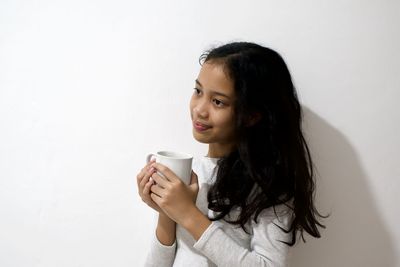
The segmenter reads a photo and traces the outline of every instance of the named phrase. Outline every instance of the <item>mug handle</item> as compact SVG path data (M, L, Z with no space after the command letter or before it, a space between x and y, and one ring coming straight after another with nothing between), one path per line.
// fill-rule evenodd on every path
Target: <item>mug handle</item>
M153 153L151 153L147 155L146 159L146 163L150 162L152 157L154 156L155 157L157 156Z

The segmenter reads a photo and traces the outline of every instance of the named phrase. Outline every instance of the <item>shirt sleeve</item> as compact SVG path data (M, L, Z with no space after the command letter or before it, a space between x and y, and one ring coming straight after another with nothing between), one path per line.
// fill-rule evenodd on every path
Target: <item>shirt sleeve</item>
M147 267L171 267L173 264L175 258L176 248L176 239L175 242L170 246L162 245L154 233L151 243L150 249L147 255L144 266Z
M279 241L289 242L291 235L284 232L274 224L276 224L287 230L291 218L288 214L279 217L273 216L269 213L261 213L256 224L252 223L252 234L250 244L250 249L239 244L227 234L218 222L212 222L197 242L195 243L194 248L196 249L212 261L218 266L227 266L231 267L242 266L265 266L282 267L287 265L288 247L289 246Z

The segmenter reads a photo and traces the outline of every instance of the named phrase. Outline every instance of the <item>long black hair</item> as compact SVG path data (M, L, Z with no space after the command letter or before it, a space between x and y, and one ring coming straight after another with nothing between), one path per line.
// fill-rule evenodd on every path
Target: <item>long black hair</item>
M237 136L237 146L233 151L218 161L218 171L216 181L211 186L207 196L209 208L218 214L210 220L223 219L233 224L239 224L246 232L245 225L252 217L256 223L259 215L264 209L283 204L288 206L292 210L293 216L289 229L279 228L287 233L291 233L292 240L285 243L291 246L295 244L298 232L304 242L303 231L307 232L314 237L321 237L317 226L325 228L316 217L323 217L316 209L313 201L315 188L313 164L308 146L302 132L301 124L302 120L302 111L290 73L282 57L274 50L253 43L243 42L236 42L223 45L208 51L201 55L200 64L208 63L221 65L227 76L233 81L236 98L234 105L235 125ZM240 208L240 213L236 220L227 220L225 216L234 208ZM254 187L258 188L254 197L249 198L250 194Z

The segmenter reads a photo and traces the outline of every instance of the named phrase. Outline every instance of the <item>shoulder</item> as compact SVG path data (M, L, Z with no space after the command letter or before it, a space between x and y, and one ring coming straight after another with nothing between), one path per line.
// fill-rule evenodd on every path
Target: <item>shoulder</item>
M193 171L197 174L200 181L206 182L210 182L214 179L215 179L218 167L217 161L219 161L217 159L205 157L206 156L201 156L199 157L194 157L192 163L192 167Z
M193 156L192 165L193 167L202 166L213 167L217 166L217 165L219 158L210 158L206 156L195 156L194 158Z
M265 222L271 221L275 219L280 220L287 220L287 219L292 217L293 215L293 199L290 200L282 204L263 209L258 215L257 218ZM254 186L249 194L248 199L249 203L250 202L256 197L260 194L262 194L262 190L259 186L255 185ZM253 214L252 217L252 221L254 220L255 214Z
M293 215L292 201L289 201L289 202L271 207L264 209L259 215L260 218L269 219L281 219L286 218L294 216Z

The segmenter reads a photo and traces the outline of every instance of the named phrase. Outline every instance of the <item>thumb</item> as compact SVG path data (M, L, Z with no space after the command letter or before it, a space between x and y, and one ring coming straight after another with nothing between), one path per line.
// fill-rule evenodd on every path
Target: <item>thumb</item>
M198 184L198 177L196 173L192 170L191 177L190 185L194 184Z

